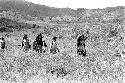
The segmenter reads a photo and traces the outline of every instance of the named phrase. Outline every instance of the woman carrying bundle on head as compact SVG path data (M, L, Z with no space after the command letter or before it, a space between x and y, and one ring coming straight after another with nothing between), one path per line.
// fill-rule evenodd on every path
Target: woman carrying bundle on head
M82 35L78 37L77 42L77 54L79 55L86 56L86 55L85 42L87 38L85 35Z

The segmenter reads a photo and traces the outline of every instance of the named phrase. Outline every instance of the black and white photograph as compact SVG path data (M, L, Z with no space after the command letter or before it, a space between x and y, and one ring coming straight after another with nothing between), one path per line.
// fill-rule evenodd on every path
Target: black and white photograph
M125 0L0 0L0 83L125 83Z

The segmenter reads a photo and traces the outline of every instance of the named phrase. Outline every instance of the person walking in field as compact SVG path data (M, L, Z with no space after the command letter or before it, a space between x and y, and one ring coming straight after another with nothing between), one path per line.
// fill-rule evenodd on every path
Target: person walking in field
M29 45L29 40L27 34L24 34L24 36L22 42L22 47L24 51L29 51L29 50L31 47L30 43Z
M42 39L44 38L41 32L36 38L34 42L33 43L33 51L35 51L39 53L45 52L46 48L47 48L47 44L46 44L45 40Z
M79 55L86 56L86 55L85 42L87 38L86 36L82 35L78 37L77 42L77 54Z
M56 54L56 53L60 52L58 47L57 44L57 37L53 37L51 44L50 53Z
M2 36L2 38L0 38L0 49L5 49L5 40Z

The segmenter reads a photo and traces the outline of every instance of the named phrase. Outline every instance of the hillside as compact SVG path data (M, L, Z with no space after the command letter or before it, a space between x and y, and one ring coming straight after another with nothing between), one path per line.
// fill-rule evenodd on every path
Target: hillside
M58 8L54 8L43 5L35 4L30 2L17 0L18 1L11 0L13 1L9 0L5 0L7 1L1 0L0 3L0 9L1 13L3 11L9 11L10 10L19 12L25 15L29 15L34 17L47 16L56 16L69 14L68 15L75 13L75 11L71 9L61 8L63 9Z
M0 33L3 32L11 32L15 30L18 30L16 31L24 29L25 27L25 29L32 28L32 25L26 23L22 23L15 21L14 21L10 19L4 18L0 18Z
M0 0L0 12L2 13L4 10L5 12L12 11L9 13L15 13L8 19L11 19L16 16L14 15L18 13L18 16L16 17L19 17L18 20L24 20L24 19L29 21L36 20L34 19L40 20L46 22L61 23L59 22L63 23L78 22L86 23L85 22L93 23L91 22L101 22L102 24L103 18L105 21L105 17L110 17L111 15L111 19L106 19L109 21L107 22L112 21L115 19L121 20L124 16L124 9L123 5L121 8L121 6L115 7L110 7L102 9L91 9L93 10L83 8L79 8L76 10L75 10L68 8L58 8L50 7L43 5L36 4L29 2L28 2L24 0ZM116 16L113 15L115 14Z
M125 7L113 7L101 9L91 9L93 10L88 9L80 8L76 10L64 8L54 8L42 5L35 4L21 0L0 0L0 37L4 37L6 45L5 49L0 49L0 83L125 83L124 78L125 80L125 30ZM33 42L36 41L36 38L39 33L42 33L44 38L43 39L48 46L43 48L44 52L40 53L37 51L33 50ZM82 43L84 47L85 56L78 54L78 39L80 36L84 35L88 38ZM25 33L28 35L29 43L31 46L28 51L25 51L24 47L22 47L22 41ZM52 40L56 35L57 41L55 42L57 47L60 52L55 53L55 54L51 52Z

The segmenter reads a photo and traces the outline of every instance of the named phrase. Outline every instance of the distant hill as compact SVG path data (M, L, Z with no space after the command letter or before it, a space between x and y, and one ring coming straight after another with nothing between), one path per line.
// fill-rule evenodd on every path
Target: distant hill
M25 15L29 15L34 17L47 16L55 16L70 15L76 15L76 11L72 9L66 8L58 8L50 7L43 5L36 4L22 0L0 0L0 12L5 11L9 11L10 10L19 12Z
M19 2L25 2L25 0L0 0L0 2L12 1Z
M75 10L68 8L56 8L43 5L36 4L23 0L0 0L0 12L5 11L9 11L9 10L17 12L20 12L22 15L27 16L27 15L33 17L42 17L46 16L44 17L49 16L65 16L63 15L77 16L81 15L86 14L87 11L88 13L88 10L94 12L99 11L103 11L110 12L116 10L118 10L124 7L113 7L101 9L91 9L93 10L83 8L79 8L76 10Z
M89 22L87 23L104 23L115 22L122 21L125 16L124 13L125 8L122 6L114 7L110 7L102 9L91 9L79 8L76 10L75 10L68 8L56 8L43 5L36 4L23 0L0 0L0 15L1 17L2 13L5 18L17 21L33 21L40 20L44 22L57 23L72 23L76 22L83 23Z

